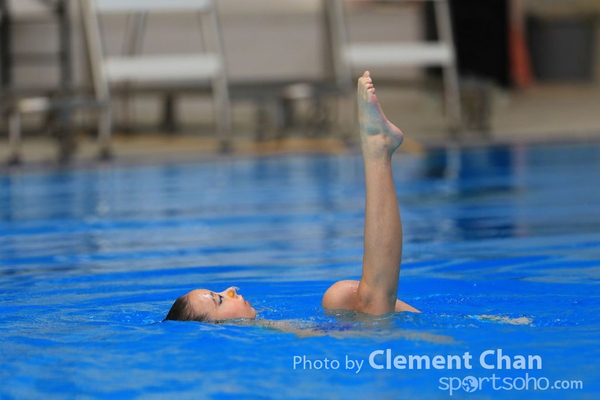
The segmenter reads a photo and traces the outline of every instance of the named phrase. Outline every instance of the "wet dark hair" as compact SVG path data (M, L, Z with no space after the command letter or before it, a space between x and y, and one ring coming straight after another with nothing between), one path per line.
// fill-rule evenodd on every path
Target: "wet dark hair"
M190 303L187 295L183 295L178 298L173 304L164 321L171 320L186 321L209 322L211 321L207 313L195 313Z

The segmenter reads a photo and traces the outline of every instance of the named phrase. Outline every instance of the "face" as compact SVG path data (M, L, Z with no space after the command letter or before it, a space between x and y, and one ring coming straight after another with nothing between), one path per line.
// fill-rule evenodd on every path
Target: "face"
M242 318L256 318L256 313L255 309L251 307L249 302L244 300L243 296L239 295L235 287L231 287L222 292L214 292L204 289L196 289L187 294L189 301L195 312L200 313L206 313L212 319L218 320Z

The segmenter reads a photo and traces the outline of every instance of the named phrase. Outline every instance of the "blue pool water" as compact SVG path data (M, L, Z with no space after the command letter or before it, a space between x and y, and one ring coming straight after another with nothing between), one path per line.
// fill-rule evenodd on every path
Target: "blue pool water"
M361 158L357 155L284 156L136 167L109 166L75 171L3 173L0 180L0 398L209 398L227 395L244 398L449 398L451 385L454 398L598 398L600 345L600 145L580 145L436 150L422 156L397 154L394 171L405 231L400 298L422 310L423 314L400 314L361 322L324 314L320 304L322 293L335 280L360 277L364 196ZM175 298L198 286L221 290L235 284L264 319L291 320L290 324L307 329L317 326L329 335L306 338L254 326L161 322ZM514 362L519 354L532 363L527 369L485 368L482 364L493 366L500 351ZM438 355L445 361L455 356L453 369L426 367L423 360ZM421 369L413 357L413 369L394 368L394 357L423 356ZM363 362L360 372L349 363L348 359ZM580 381L584 389L570 389Z

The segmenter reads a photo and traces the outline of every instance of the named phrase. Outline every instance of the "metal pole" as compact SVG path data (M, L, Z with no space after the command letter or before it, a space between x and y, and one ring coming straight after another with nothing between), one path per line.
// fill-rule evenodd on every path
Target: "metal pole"
M351 91L352 86L351 67L346 57L346 50L349 40L348 38L347 25L344 13L344 8L342 0L323 0L325 3L325 9L329 18L329 35L330 47L332 50L332 60L338 87L344 93Z
M457 61L452 30L450 11L447 0L434 1L434 6L438 32L440 41L444 42L449 47L453 54L452 61L443 68L444 72L444 78L446 111L451 123L451 129L459 132L462 128L462 124L459 81L457 69Z
M123 54L129 56L134 56L142 53L143 39L147 23L147 13L136 13L128 18L128 24L131 20L131 32L126 39L124 43ZM124 83L125 90L121 98L121 106L123 125L126 131L132 130L132 124L135 117L135 113L132 100L132 97L128 90L131 86L127 83Z
M100 158L107 159L111 157L110 140L111 136L112 120L109 87L106 75L104 69L104 59L97 14L92 0L82 0L80 4L89 58L96 99L101 109L98 128L98 142L100 149Z
M71 29L71 23L68 4L68 0L61 0L56 5L56 11L59 23L60 49L61 86L62 91L66 92L71 90L73 81L72 78L73 74L72 65Z
M20 163L20 155L21 133L21 124L19 111L16 107L10 111L8 115L9 137L9 159L8 163L14 165Z
M215 46L215 52L219 55L221 64L221 74L213 80L213 88L215 107L215 113L217 121L217 129L221 152L230 152L232 145L232 126L231 103L229 93L229 87L227 75L227 66L225 60L225 54L223 46L221 29L216 7L216 1L213 1L210 11L210 21L213 27Z
M9 8L8 0L0 0L0 77L0 89L5 90L10 89L12 77L11 46L11 18Z

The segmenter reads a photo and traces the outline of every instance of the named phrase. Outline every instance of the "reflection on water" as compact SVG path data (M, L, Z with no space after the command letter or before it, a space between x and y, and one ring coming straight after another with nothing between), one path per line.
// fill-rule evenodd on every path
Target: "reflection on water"
M468 148L452 147L432 149L423 159L423 176L429 180L437 190L425 192L420 200L439 209L429 217L437 220L439 228L435 239L440 240L456 235L460 239L469 239L500 237L518 237L533 234L554 234L566 232L587 232L596 231L595 224L589 217L590 206L598 198L593 171L598 172L600 165L600 157L598 146L581 146L577 147L556 145L534 148L519 146L501 146ZM562 219L566 212L572 217L558 225L550 220L555 215ZM436 232L435 227L427 226L428 232Z

